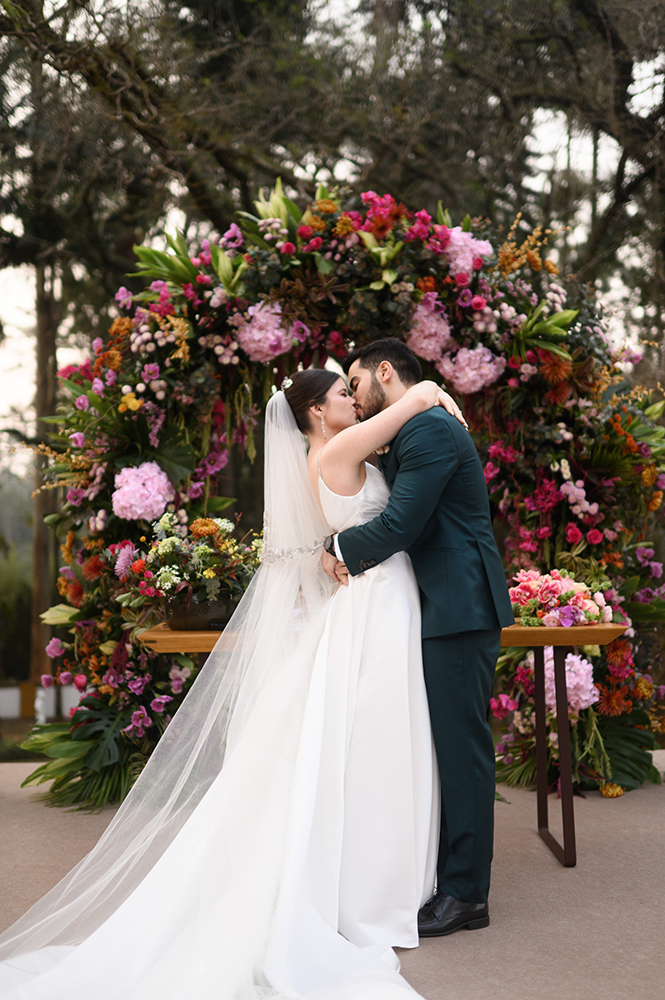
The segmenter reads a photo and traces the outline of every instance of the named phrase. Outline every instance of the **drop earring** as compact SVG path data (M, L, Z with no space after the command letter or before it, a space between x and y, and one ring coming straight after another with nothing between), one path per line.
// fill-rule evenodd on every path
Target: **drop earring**
M325 423L324 415L325 414L321 413L321 426L324 439L325 440L327 440L326 430Z

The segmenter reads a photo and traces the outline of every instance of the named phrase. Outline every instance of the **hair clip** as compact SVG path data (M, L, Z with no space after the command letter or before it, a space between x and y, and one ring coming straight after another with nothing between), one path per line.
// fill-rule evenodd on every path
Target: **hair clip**
M286 376L283 380L280 387L282 391L286 390L293 385L293 379L288 376Z

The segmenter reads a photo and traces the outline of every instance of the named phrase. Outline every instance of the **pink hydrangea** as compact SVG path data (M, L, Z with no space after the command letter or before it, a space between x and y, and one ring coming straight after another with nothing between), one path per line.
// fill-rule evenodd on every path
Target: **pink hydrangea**
M449 325L445 314L441 309L435 293L426 293L415 311L406 343L414 353L427 360L436 362L441 360L442 353L452 342Z
M461 394L470 394L478 391L495 382L505 370L506 360L503 356L496 356L486 347L479 345L475 349L461 348L454 358L444 357L436 365L438 371L442 374L444 378L451 382L455 390Z
M448 240L443 252L449 264L450 270L453 275L461 273L470 273L474 268L474 261L480 257L489 256L494 252L490 241L476 239L468 232L464 232L459 226L448 230Z
M127 467L115 476L115 490L112 496L113 511L117 517L129 520L143 520L153 521L162 516L174 495L173 488L167 476L156 462L146 462L137 467Z
M573 718L577 718L581 710L589 707L599 699L599 692L593 681L593 667L590 661L577 654L569 653L565 660L565 668L569 713ZM545 669L545 698L548 709L556 716L556 706L553 651L551 647L545 647L544 653Z
M263 302L248 309L250 320L240 322L238 326L237 339L241 348L252 361L269 362L275 357L290 350L292 339L291 332L284 327L281 312L279 305Z

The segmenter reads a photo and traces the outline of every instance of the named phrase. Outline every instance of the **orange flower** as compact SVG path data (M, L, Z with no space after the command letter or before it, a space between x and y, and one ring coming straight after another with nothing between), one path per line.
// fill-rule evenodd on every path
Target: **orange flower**
M629 641L624 637L619 637L608 644L605 650L607 662L613 666L621 666L632 658L632 650Z
M600 564L604 565L611 564L615 565L618 569L622 569L624 566L624 561L619 553L611 551L606 551L600 559L598 560Z
M368 220L371 227L370 232L374 235L377 240L381 240L392 230L394 223L390 216L377 215Z
M68 582L66 589L66 599L71 605L78 608L81 604L84 596L83 586L79 580Z
M325 230L325 222L318 216L308 212L301 222L306 225L310 226L313 231L321 231Z
M539 372L550 385L556 385L568 379L572 373L572 363L569 359L563 358L548 351L547 357L540 364Z
M132 321L130 317L117 317L113 322L109 330L110 335L121 341L128 335L132 327Z
M85 579L91 581L99 578L105 573L107 566L106 562L100 555L93 555L82 563L82 572Z
M621 786L615 783L606 783L600 787L600 792L603 797L610 798L619 797L624 794L625 789Z
M549 273L555 276L559 274L559 269L557 265L552 261L546 258L543 262L546 269Z
M355 231L355 227L352 218L346 213L342 213L339 218L333 230L333 234L338 237L343 238L348 235L349 235Z
M653 684L648 681L644 677L640 677L637 682L633 691L633 697L637 700L647 700L651 698L653 694Z
M211 536L219 533L220 529L213 519L209 518L197 518L190 526L190 532L196 537L202 537Z
M72 530L67 533L65 544L64 542L60 547L64 560L69 566L72 563L73 559L72 549L75 538L75 534Z
M599 699L596 705L599 713L609 716L618 716L632 711L632 701L627 697L628 693L628 687L624 685L617 687L619 682L617 678L612 678L609 687L599 684L597 686L599 690Z
M527 250L526 255L526 259L530 266L535 272L540 272L542 265L542 261L537 251Z
M437 283L435 278L431 276L427 276L423 278L419 278L416 284L417 288L424 293L429 293L437 291Z
M552 386L544 395L544 399L549 403L555 406L562 406L570 398L572 391L572 387L568 381L562 381L557 384Z
M655 491L652 496L647 506L649 511L652 512L656 510L660 507L663 500L663 491Z
M131 570L135 573L141 573L145 571L146 565L146 561L143 559L136 559L131 565Z
M321 212L323 214L332 214L337 210L338 206L336 202L331 199L319 199L314 205L317 211Z

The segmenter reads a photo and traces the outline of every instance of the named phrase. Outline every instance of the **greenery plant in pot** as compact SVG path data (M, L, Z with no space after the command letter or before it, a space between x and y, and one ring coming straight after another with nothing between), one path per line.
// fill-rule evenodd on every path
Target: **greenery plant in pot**
M146 558L146 575L151 574L156 589L163 595L166 623L174 630L220 629L226 625L258 566L261 547L261 538L253 533L240 540L233 537L234 525L230 520L218 518L198 518L187 529L183 528L174 514L168 512L153 525L155 538ZM143 589L150 585L146 580Z

